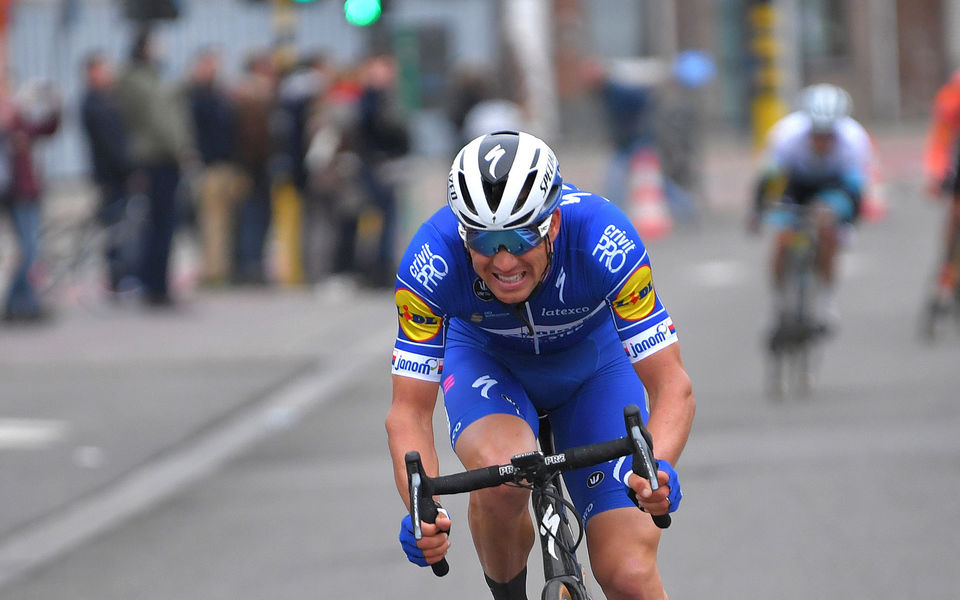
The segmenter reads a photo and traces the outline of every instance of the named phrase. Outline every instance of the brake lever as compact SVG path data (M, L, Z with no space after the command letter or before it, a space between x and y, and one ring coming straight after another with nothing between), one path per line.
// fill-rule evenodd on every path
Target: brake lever
M405 460L407 472L410 508L410 513L415 539L419 541L422 537L422 530L421 521L428 523L435 523L438 513L437 507L429 490L425 490L427 481L424 479L423 470L420 454L416 451L410 451L405 456ZM444 557L438 562L431 565L434 574L439 577L445 576L449 571L449 565Z
M652 437L643 425L639 409L636 405L630 405L624 409L624 415L627 432L633 443L633 472L646 479L650 483L651 491L656 491L660 486L658 481L656 461L653 454ZM672 522L671 514L667 513L662 515L651 515L654 522L659 528L664 529L668 528ZM631 499L640 506L634 490L630 489L628 493Z

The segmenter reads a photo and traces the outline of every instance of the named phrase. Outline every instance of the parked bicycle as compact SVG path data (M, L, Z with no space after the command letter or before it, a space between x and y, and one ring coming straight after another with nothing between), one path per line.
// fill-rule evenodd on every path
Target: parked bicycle
M582 519L571 502L565 497L559 477L563 472L595 465L624 456L633 455L633 472L649 480L652 490L658 489L657 464L653 456L652 439L642 422L639 408L635 404L624 408L624 418L627 435L615 440L572 448L556 454L548 418L541 415L538 438L541 450L513 456L510 463L434 477L425 475L419 452L411 451L405 455L408 478L411 518L416 539L422 539L421 522L433 523L438 515L433 496L465 493L501 485L519 486L532 490L532 502L543 559L544 585L541 598L552 600L591 600L576 551L583 538L584 530ZM445 576L450 568L445 558L431 566L437 576ZM660 528L670 527L670 514L651 516Z
M145 219L147 198L135 194L126 202L121 220L106 226L93 208L46 215L41 231L39 256L33 272L38 291L48 302L55 304L71 304L94 305L116 291L109 286L105 256L107 245L113 246L122 256L115 257L130 265L135 264L140 229Z

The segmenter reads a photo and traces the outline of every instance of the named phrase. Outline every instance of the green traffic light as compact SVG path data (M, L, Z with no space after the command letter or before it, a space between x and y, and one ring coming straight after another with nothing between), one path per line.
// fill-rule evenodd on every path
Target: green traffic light
M381 4L380 0L346 0L344 3L344 11L346 19L350 24L358 26L367 26L372 24L378 20L381 15Z

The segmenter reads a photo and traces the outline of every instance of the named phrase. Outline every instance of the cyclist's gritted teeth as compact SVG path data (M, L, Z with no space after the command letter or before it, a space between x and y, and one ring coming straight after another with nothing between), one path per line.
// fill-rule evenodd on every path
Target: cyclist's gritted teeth
M492 273L497 280L506 284L514 284L519 282L526 276L526 271L521 271L517 273L509 276L504 274L496 273Z

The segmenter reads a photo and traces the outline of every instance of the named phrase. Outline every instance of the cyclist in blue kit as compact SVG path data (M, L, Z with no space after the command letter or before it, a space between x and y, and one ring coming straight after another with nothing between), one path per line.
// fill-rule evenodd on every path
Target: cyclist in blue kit
M695 410L691 384L682 362L674 326L654 286L649 256L634 227L620 209L603 198L563 183L555 154L543 141L526 133L500 132L473 139L456 156L448 180L447 203L419 228L402 259L395 290L399 327L393 358L393 398L386 425L398 491L408 504L405 452L419 450L428 475L439 474L432 424L438 389L442 387L451 444L466 469L507 463L513 455L537 449L538 413L548 413L558 450L622 436L624 406L639 404L654 442L660 488L651 492L649 482L631 473L631 457L564 475L569 494L586 523L586 537L593 574L608 599L666 598L656 563L660 529L628 498L627 489L635 491L641 508L653 515L675 511L682 496L675 465L688 438ZM527 489L501 486L471 493L467 518L484 574L495 599L525 599L526 563L535 539ZM423 524L423 539L414 541L409 514L401 524L400 540L409 560L424 567L442 559L449 547L450 517L442 510L435 524Z

